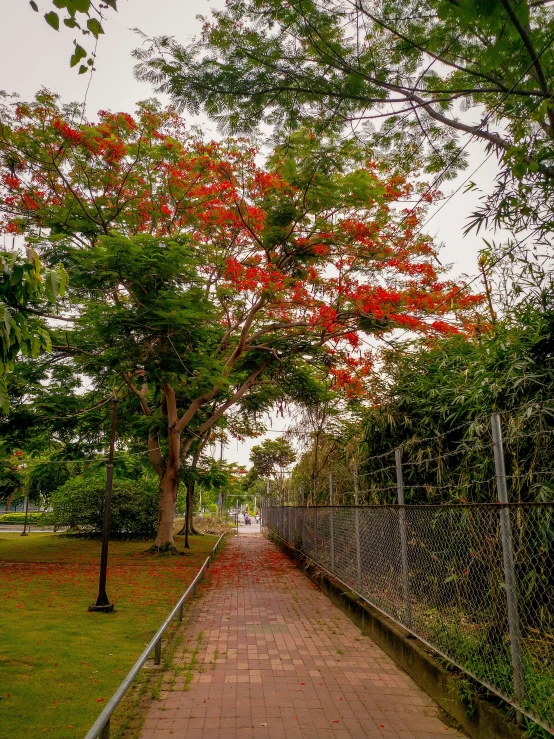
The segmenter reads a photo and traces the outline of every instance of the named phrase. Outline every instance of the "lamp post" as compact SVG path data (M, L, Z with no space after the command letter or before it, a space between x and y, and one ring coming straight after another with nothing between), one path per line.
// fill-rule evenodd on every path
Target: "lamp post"
M108 553L110 519L111 515L111 506L114 466L113 462L116 430L117 399L114 395L112 399L111 432L107 470L105 504L102 537L102 544L100 564L99 590L97 599L95 604L89 607L88 611L98 611L106 613L114 611L114 607L113 603L110 604L106 591L106 584Z

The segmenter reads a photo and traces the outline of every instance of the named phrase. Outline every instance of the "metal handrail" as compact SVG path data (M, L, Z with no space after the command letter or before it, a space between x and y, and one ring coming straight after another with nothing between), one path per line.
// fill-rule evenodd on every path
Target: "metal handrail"
M202 578L217 550L225 534L222 534L214 546L211 553L204 562L197 574L162 625L158 630L106 705L104 709L86 735L84 739L109 739L110 733L110 721L112 715L141 669L149 657L152 650L154 650L154 664L159 665L161 661L162 636L175 615L182 621L183 615L183 605L188 596L195 593L198 581Z

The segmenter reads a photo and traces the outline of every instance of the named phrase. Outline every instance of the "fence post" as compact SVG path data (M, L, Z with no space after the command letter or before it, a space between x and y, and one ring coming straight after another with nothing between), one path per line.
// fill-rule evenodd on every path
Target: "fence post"
M287 524L288 534L287 536L289 544L292 543L291 529L292 519L291 503L290 486L287 490L287 503L288 507L287 512Z
M317 561L318 549L318 508L314 504L314 560Z
M514 566L510 513L508 506L508 495L505 468L500 415L494 412L491 416L491 420L498 499L500 506L500 521L505 585L507 601L508 623L515 695L521 701L524 695L524 679L521 649L521 639Z
M301 531L302 551L305 552L305 527L306 515L307 511L305 507L304 491L304 487L302 484L300 489L301 493L301 497L302 509L301 517L302 521L301 526Z
M297 500L297 495L296 486L293 489L293 500L294 520L293 527L292 525L293 533L291 542L295 547L295 542L298 538L297 533L297 513L298 509Z
M360 521L359 496L358 465L355 463L354 470L354 477L355 509L355 536L356 554L357 576L357 583L358 591L361 592L362 584L362 574L361 551Z
M395 454L397 485L397 493L399 508L399 520L401 551L402 573L403 590L405 613L405 625L411 629L412 625L412 615L409 576L409 571L407 545L406 520L406 514L404 498L404 490L402 464L402 448L395 448Z
M335 558L334 535L334 514L333 483L333 475L331 471L329 474L329 487L330 509L329 515L330 531L330 569L334 574L335 566Z

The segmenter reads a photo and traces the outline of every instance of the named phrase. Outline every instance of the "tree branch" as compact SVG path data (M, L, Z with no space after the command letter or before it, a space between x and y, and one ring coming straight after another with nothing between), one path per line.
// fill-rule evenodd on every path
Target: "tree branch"
M212 427L222 416L226 410L239 400L255 383L260 374L268 367L272 360L271 358L265 361L255 370L251 374L235 394L218 408L210 418L200 426L199 431L201 434Z
M145 398L148 387L146 383L143 384L142 391L139 391L136 387L124 373L123 378L125 383L129 388L136 396L139 400L143 413L148 417L152 416L152 412Z

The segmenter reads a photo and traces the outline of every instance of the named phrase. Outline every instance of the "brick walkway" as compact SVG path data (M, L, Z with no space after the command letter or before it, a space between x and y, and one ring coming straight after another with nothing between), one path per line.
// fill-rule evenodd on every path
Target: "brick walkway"
M432 739L464 736L441 721L436 704L331 602L274 545L260 535L232 537L211 570L201 596L192 607L182 646L177 649L172 668L164 677L164 689L148 712L141 736L145 739L322 739Z

